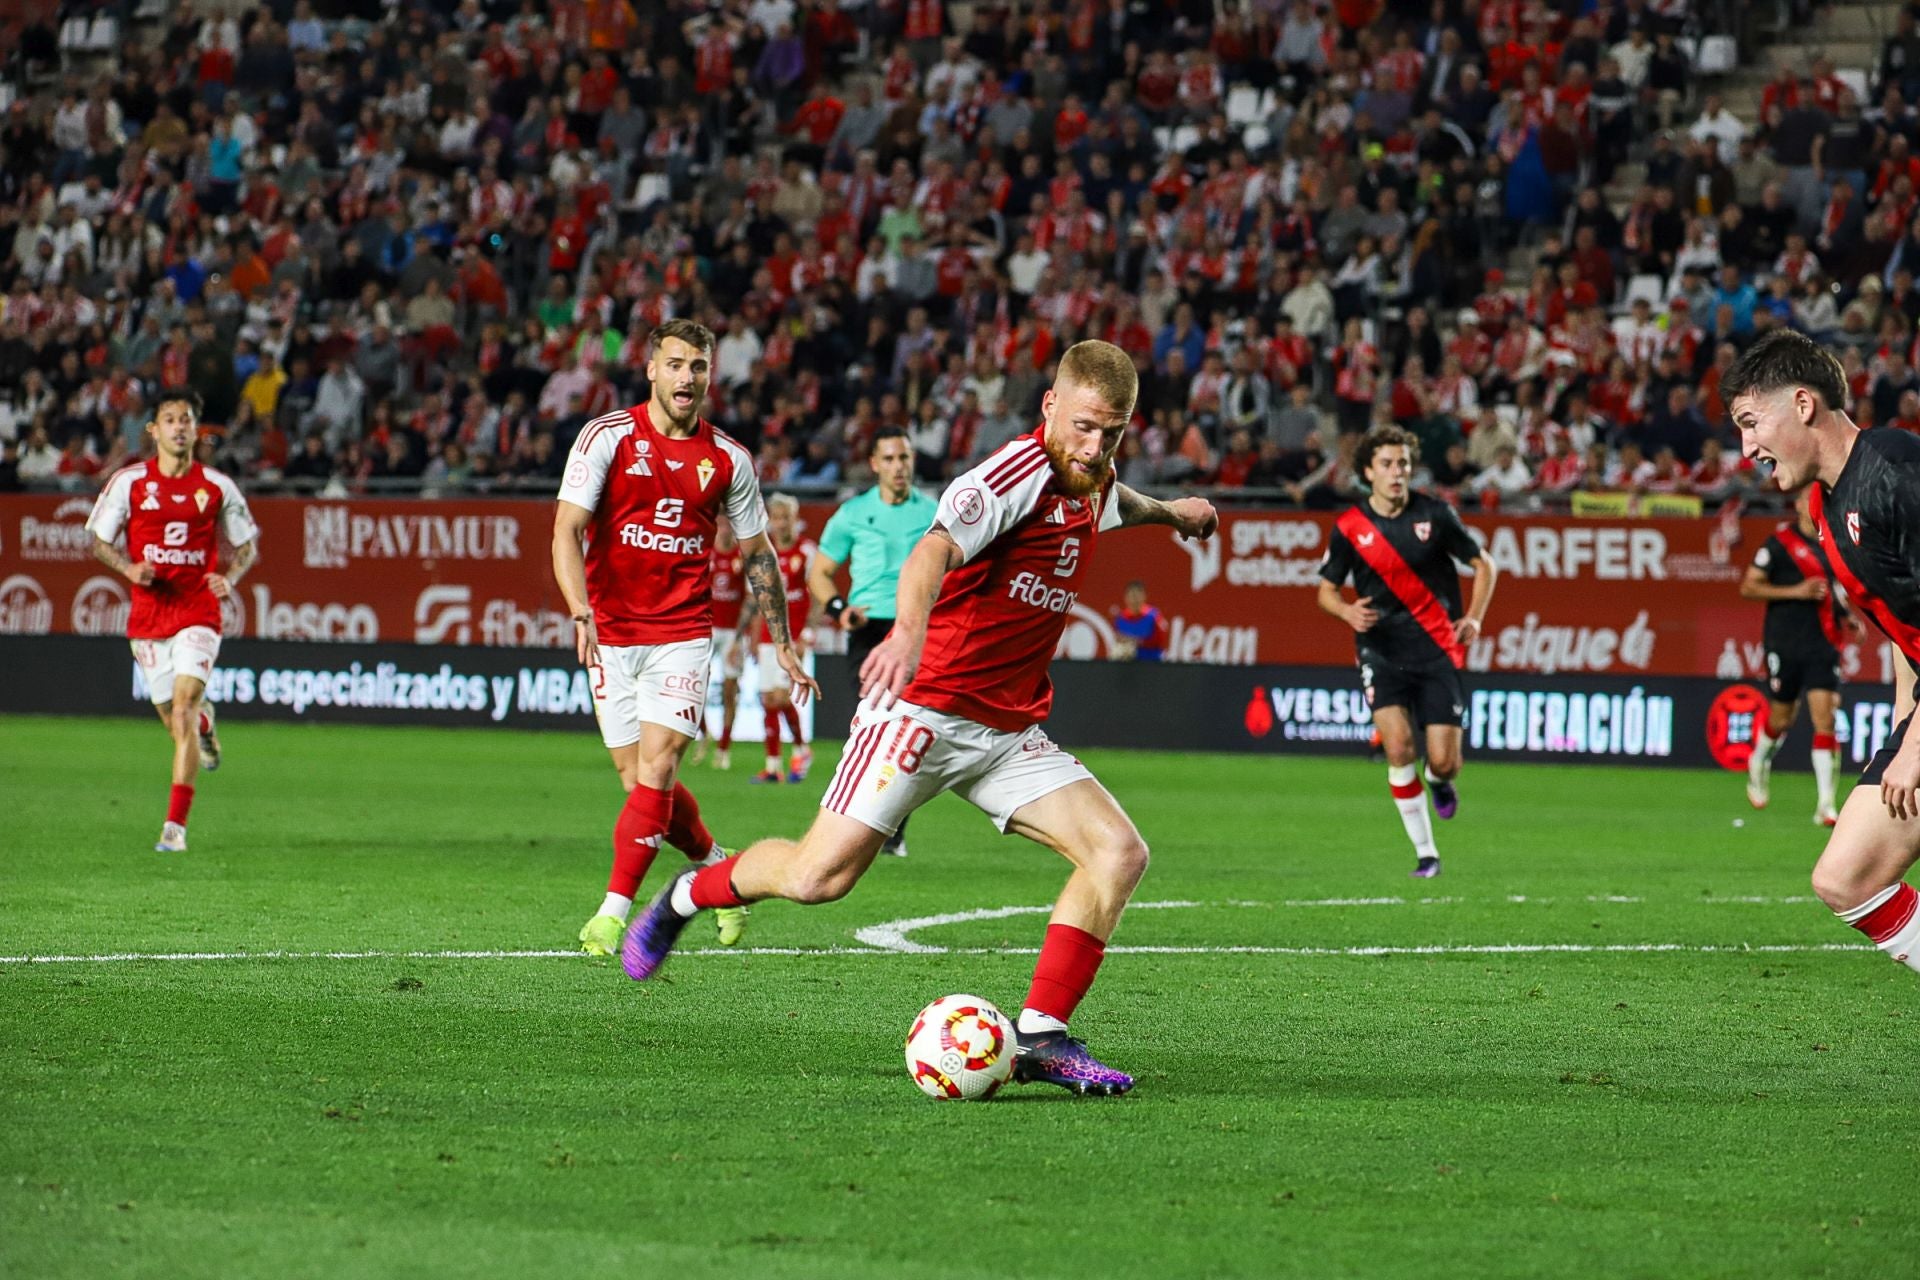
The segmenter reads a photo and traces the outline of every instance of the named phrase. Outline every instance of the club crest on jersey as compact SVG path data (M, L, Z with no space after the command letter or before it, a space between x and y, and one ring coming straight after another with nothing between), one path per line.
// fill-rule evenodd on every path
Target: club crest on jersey
M1845 518L1845 523L1850 539L1858 546L1860 539L1860 519L1858 511L1849 511Z
M157 492L158 488L157 482L149 480L146 484L146 495L139 506L141 510L158 510L160 506Z
M1421 521L1413 523L1412 528L1417 539L1423 543L1429 540L1432 529L1431 521Z
M696 465L695 469L699 485L703 492L707 487L716 470L714 463L710 459L702 458Z
M198 511L204 513L211 497L205 489L197 489L194 493L193 497Z

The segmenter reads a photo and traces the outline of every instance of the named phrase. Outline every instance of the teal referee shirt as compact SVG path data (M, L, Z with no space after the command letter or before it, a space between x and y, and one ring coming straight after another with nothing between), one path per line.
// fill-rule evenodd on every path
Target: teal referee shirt
M852 587L847 599L850 607L864 608L869 618L894 619L898 577L912 550L934 521L938 506L937 500L911 488L905 502L893 506L884 501L878 485L843 504L828 521L818 541L819 551L829 559L849 567Z

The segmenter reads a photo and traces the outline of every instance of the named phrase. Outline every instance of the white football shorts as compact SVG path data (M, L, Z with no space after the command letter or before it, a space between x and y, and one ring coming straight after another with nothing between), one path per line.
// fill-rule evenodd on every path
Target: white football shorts
M590 668L592 696L604 743L610 750L639 741L642 723L658 724L692 738L699 736L703 722L713 643L709 636L695 639L651 646L598 646L599 662Z
M211 627L190 626L164 639L131 640L130 647L143 675L151 701L156 705L172 702L176 676L186 676L198 679L203 685L210 681L221 644L221 634Z
M792 686L791 677L777 659L777 648L769 642L758 645L757 658L758 687L762 692L777 691L789 691Z
M723 679L738 680L744 672L746 646L741 646L736 654L734 642L738 633L731 629L724 629L713 632L713 651L719 662Z
M1004 834L1018 809L1046 795L1093 775L1078 759L1062 751L1037 724L1019 732L1000 732L966 718L898 701L885 712L874 712L870 703L862 703L850 726L847 746L821 804L891 836L915 809L942 792L952 791L985 813Z

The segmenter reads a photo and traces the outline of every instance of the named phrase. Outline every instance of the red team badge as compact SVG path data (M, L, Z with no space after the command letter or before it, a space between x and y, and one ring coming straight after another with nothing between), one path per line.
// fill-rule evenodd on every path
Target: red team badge
M1423 543L1429 540L1432 529L1431 521L1420 521L1413 524L1412 528L1417 539Z
M1846 514L1845 523L1850 539L1858 546L1860 539L1860 519L1857 511L1851 511Z
M1756 726L1768 715L1768 699L1761 690L1749 684L1737 684L1724 689L1714 700L1706 720L1707 745L1714 760L1725 769L1738 772L1746 770L1752 753Z

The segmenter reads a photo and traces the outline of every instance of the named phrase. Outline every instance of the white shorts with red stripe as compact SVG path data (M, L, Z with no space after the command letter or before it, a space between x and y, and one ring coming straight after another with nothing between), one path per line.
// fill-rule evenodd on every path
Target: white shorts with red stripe
M207 626L189 626L167 638L131 640L130 646L147 688L150 700L156 705L168 703L174 699L176 676L192 677L204 685L209 682L218 656L222 638L219 632Z
M1037 724L1019 732L1000 732L968 719L899 701L882 713L863 703L851 723L848 743L821 805L891 836L914 810L941 793L951 791L984 812L1003 833L1019 808L1093 774L1077 759L1058 748Z
M660 725L692 738L699 735L704 715L713 644L709 636L652 646L598 646L598 662L589 668L594 707L605 745L610 749L626 746L639 740L644 722Z

